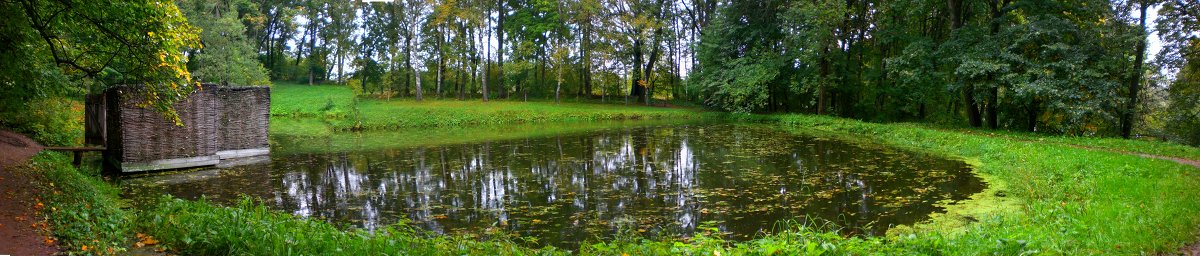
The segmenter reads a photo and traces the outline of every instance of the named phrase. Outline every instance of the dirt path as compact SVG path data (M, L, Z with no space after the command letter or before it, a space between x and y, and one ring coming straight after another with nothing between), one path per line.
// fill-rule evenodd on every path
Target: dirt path
M1190 246L1185 247L1179 252L1183 255L1192 256L1200 256L1200 243L1197 243Z
M51 255L59 251L50 238L42 235L38 232L39 223L35 208L38 200L38 188L33 184L28 176L13 172L13 167L22 165L31 157L42 150L42 146L25 136L0 129L0 255Z
M1112 152L1135 155L1147 158L1152 158L1173 161L1181 164L1186 165L1192 166L1200 169L1200 161L1181 158L1164 156L1156 155L1144 154L1127 152L1115 151L1109 151ZM1102 149L1095 149L1098 150L1104 150Z

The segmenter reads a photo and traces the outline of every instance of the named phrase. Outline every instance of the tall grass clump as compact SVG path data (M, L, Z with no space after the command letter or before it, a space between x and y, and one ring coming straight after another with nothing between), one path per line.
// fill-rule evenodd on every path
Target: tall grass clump
M427 234L419 229L400 223L370 232L358 229L342 230L325 221L302 218L269 209L246 198L229 207L216 206L202 199L198 201L187 201L165 197L154 207L141 215L138 223L141 228L161 241L167 248L185 255L560 255L565 253L551 248L539 250L527 248L506 240L480 240L476 238Z

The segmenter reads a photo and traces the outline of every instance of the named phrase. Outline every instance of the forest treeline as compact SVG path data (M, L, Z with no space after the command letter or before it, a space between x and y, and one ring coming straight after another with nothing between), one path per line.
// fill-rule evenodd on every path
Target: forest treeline
M10 109L28 108L28 102L56 95L77 95L115 84L144 83L158 93L149 105L162 107L197 87L196 80L227 85L261 85L275 81L344 84L366 97L472 99L559 99L567 97L646 104L690 102L725 111L762 113L793 112L833 115L875 121L914 121L1092 136L1152 137L1200 145L1200 0L894 0L711 1L707 0L400 0L381 2L334 0L214 0L136 1L100 4L77 0L3 0L3 26L0 79L7 100L0 103ZM1152 36L1162 42L1162 50L1151 57L1147 45ZM20 126L20 120L3 122L8 126ZM1147 20L1148 12L1158 13L1155 20Z

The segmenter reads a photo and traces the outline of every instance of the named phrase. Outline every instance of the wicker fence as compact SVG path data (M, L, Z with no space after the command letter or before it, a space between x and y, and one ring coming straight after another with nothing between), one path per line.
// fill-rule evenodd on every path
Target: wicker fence
M266 148L268 139L270 92L264 87L236 87L234 88L221 88L216 90L215 94L221 105L221 112L218 121L219 150L236 150L260 148Z
M264 155L268 152L267 132L269 124L269 87L222 88L215 85L204 85L206 89L196 92L174 105L182 126L177 125L155 110L136 106L142 101L140 88L129 86L112 87L104 93L101 100L89 101L88 109L97 108L106 110L102 119L88 115L87 128L104 127L104 136L92 136L104 138L106 168L123 172L130 172L216 165L224 158ZM88 134L102 133L89 130Z

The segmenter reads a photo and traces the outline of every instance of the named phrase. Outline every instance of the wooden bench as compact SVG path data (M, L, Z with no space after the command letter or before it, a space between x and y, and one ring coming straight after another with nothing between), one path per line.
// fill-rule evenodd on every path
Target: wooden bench
M45 147L44 150L60 151L71 152L73 153L73 159L72 164L77 168L81 166L83 153L92 151L101 152L107 149L104 147Z

